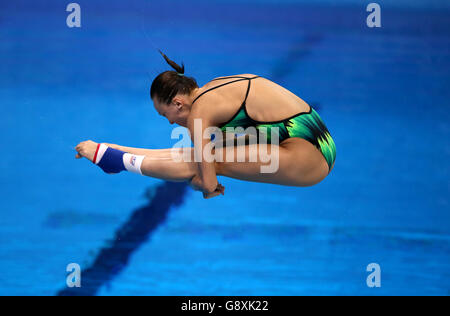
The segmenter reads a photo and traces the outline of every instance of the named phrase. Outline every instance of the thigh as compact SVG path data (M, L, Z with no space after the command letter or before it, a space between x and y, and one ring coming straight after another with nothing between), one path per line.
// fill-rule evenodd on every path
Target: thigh
M218 158L215 163L215 167L217 175L242 180L256 182L268 183L291 186L310 186L318 183L328 176L328 164L320 151L311 143L303 139L294 137L286 139L279 146L267 144L265 149L258 144L235 146L224 148L218 148L213 150L213 154ZM171 149L156 150L154 153L157 158L170 158L176 152L175 156L183 155L185 161L190 161L190 164L194 164L194 152L193 148ZM264 167L272 170L265 170L262 173ZM266 156L269 160L260 158Z
M295 158L295 163L292 167L292 171L308 185L313 185L318 183L325 179L329 173L329 167L325 158L319 149L310 142L304 139L296 137L286 139L279 145L283 147L293 154Z
M257 144L242 146L245 150L240 152L234 147L234 160L230 163L224 158L220 162L216 162L216 173L220 175L242 180L257 182L270 183L289 186L311 186L323 180L326 176L328 172L328 166L324 158L315 146L303 139L297 138L290 138L281 143L280 146L271 145L267 145L267 156L272 158L270 162L262 161L260 154L256 160L252 153L261 151L261 145ZM224 151L228 150L224 148L217 150L220 156L224 157ZM264 166L268 169L276 172L262 172ZM265 148L262 152L266 152ZM277 159L276 163L273 159ZM238 158L242 159L239 162ZM271 166L271 168L266 167Z

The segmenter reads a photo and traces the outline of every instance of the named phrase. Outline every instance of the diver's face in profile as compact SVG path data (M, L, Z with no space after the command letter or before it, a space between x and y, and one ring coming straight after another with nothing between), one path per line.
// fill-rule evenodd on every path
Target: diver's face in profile
M166 104L162 103L157 100L153 99L153 102L156 110L160 115L165 117L169 122L171 124L177 124L181 126L186 127L187 123L187 118L189 114L189 107L185 103L186 100L184 98L177 95L175 96L170 104Z

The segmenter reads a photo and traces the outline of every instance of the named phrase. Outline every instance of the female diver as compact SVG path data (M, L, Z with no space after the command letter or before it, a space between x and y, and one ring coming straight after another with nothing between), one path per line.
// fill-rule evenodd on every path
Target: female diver
M126 147L107 143L98 144L92 141L84 141L76 146L76 159L84 157L101 167L104 172L111 174L123 171L130 171L143 175L170 181L188 181L195 190L203 192L204 198L211 198L224 193L225 188L218 183L217 176L224 176L241 180L291 186L311 186L322 181L333 169L336 156L335 144L326 126L316 111L303 100L286 89L267 79L249 74L217 78L199 88L194 78L184 76L184 65L181 67L160 52L166 61L175 71L166 71L157 76L152 84L150 94L156 111L171 123L186 127L194 136L194 120L201 119L202 125L201 136L207 127L219 127L222 132L231 127L253 127L257 130L277 130L277 145L270 144L270 134L265 132L268 155L276 149L279 166L276 172L262 174L260 167L266 164L259 157L252 161L249 156L253 149L258 151L260 142L245 144L244 151L234 150L235 159L222 159L210 161L206 159L183 161L173 159L173 149L156 150ZM192 157L200 155L211 140L203 139L192 148L187 149ZM219 146L213 149L215 155L223 156L228 148Z

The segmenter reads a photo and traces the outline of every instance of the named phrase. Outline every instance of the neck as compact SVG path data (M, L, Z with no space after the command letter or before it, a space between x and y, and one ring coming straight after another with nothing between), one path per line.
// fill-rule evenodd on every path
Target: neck
M191 93L189 97L189 104L192 105L192 104L197 97L202 93L202 89L200 88L195 88Z

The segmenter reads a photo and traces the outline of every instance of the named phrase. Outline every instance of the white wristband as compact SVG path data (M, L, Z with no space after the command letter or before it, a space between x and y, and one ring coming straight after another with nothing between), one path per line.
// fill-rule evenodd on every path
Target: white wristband
M123 156L123 162L126 169L130 172L142 175L141 166L145 156L131 154L126 152Z

